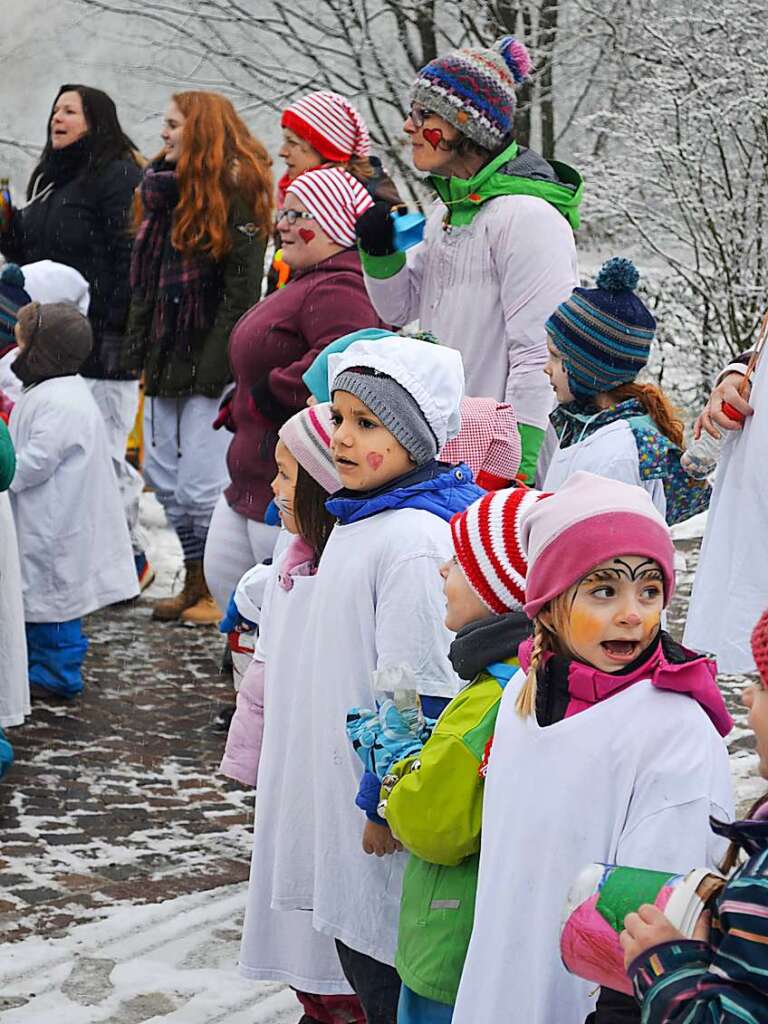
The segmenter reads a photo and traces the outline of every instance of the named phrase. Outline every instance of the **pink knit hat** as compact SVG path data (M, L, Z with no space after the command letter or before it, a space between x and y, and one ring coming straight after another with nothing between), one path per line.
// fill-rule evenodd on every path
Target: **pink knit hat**
M300 465L331 495L340 489L342 485L335 468L330 449L332 429L330 403L323 403L307 407L294 415L279 429L278 435Z
M754 659L764 687L768 688L768 611L765 611L754 628L751 638L751 646Z
M353 157L367 158L371 149L368 130L359 112L346 98L332 91L322 90L303 97L288 106L281 116L281 126L290 130L303 139L327 161L347 163Z
M644 556L658 562L664 577L665 606L669 603L675 588L674 549L669 528L654 506L649 494L642 488L579 470L549 500L537 504L521 519L521 543L529 564L525 593L525 611L532 620L546 603L579 581L595 567L607 559L622 555Z
M487 490L495 490L508 487L515 478L521 461L521 445L515 413L510 404L497 402L494 398L476 397L465 397L460 405L461 427L457 436L445 444L438 455L440 459L453 465L463 462L469 466L479 486Z
M286 189L286 196L292 194L301 201L329 237L334 241L347 248L355 243L355 224L358 217L373 205L373 200L364 185L357 179L340 168L320 168L307 171L293 180Z
M472 588L491 611L501 614L509 611L522 609L525 593L527 561L520 542L520 518L541 499L549 497L548 493L522 487L491 492L476 501L465 510L453 516L450 523L457 560Z

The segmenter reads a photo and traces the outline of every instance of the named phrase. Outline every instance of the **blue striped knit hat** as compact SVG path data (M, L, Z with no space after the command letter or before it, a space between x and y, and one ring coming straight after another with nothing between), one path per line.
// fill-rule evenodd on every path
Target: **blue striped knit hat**
M29 295L25 290L25 280L23 272L17 264L7 264L0 275L0 355L16 344L14 332L18 309L32 301Z
M595 289L576 288L568 299L559 305L545 325L554 345L562 355L571 391L576 399L587 398L634 380L648 361L651 344L655 336L656 320L634 291L641 275L629 259L614 257L605 263L598 274Z
M487 49L459 49L437 58L421 69L411 89L410 100L437 114L481 147L492 151L498 148L511 136L516 105L516 89L527 77L533 65L526 47L512 36L504 36Z

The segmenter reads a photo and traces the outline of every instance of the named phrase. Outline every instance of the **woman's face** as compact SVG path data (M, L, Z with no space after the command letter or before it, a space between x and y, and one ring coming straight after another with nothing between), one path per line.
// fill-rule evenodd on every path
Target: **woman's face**
M275 451L275 460L277 464L277 472L271 483L275 503L279 511L283 526L292 534L298 534L298 529L294 515L293 505L298 473L298 462L282 440L278 440Z
M322 156L305 141L288 129L283 129L283 141L278 155L284 160L287 176L291 181L304 172L320 166L324 162Z
M165 116L161 133L161 137L165 148L164 157L167 162L173 164L177 163L182 151L182 140L185 117L174 101L170 101Z
M411 147L411 156L414 167L420 171L448 177L455 173L458 158L452 145L459 137L459 131L443 118L418 104L414 104L403 126L403 131L408 135Z
M303 269L313 266L337 252L342 251L343 247L334 242L326 233L300 200L292 194L288 194L285 199L283 209L279 211L276 225L280 233L283 261L294 269Z
M56 150L63 149L75 142L88 133L89 127L84 113L82 99L79 93L74 90L63 92L56 100L50 122L50 135L52 148Z
M749 710L748 725L755 735L757 751L759 760L758 771L762 778L768 779L768 692L758 679L757 683L747 686L742 692L741 699L744 706Z

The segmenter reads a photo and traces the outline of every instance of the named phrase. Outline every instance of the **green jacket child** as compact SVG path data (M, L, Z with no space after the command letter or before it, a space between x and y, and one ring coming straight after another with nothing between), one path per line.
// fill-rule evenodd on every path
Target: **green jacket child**
M395 764L383 781L379 810L395 836L411 853L403 883L396 967L403 983L397 1024L449 1021L471 935L479 858L485 766L504 686L517 670L517 645L530 634L530 624L523 611L526 562L518 543L518 518L542 497L541 493L520 488L489 493L451 520L455 555L442 569L447 607L446 626L458 632L449 655L459 677L472 681L446 706L421 751Z

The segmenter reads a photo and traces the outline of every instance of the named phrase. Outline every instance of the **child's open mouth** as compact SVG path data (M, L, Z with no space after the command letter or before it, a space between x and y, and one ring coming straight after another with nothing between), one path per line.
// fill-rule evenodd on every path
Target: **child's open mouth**
M355 468L358 464L353 461L342 456L334 456L334 462L338 470L342 471L345 469Z
M615 639L601 642L601 646L607 657L613 660L621 662L628 662L634 659L640 653L640 642L635 640Z

